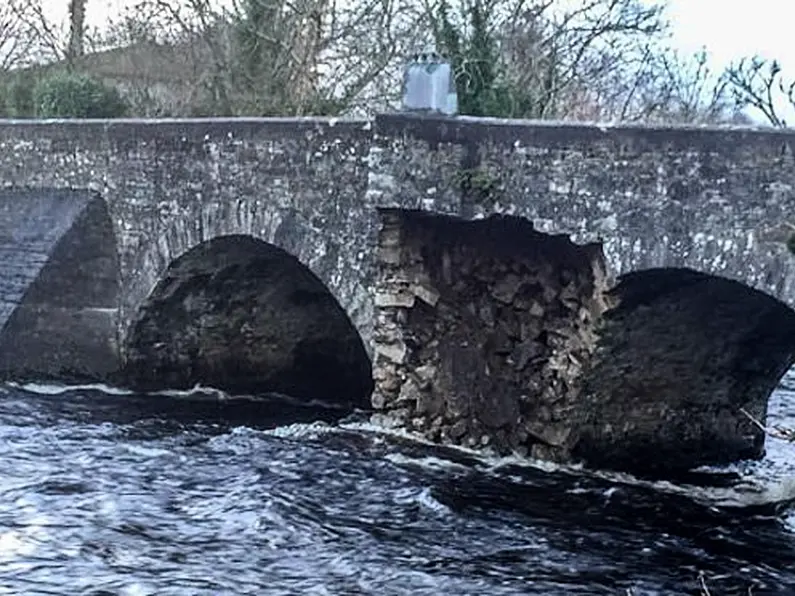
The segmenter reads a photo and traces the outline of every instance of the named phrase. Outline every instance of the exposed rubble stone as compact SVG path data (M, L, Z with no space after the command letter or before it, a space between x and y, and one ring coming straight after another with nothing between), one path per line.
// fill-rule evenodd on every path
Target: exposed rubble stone
M780 301L737 282L683 268L652 269L623 276L616 287L607 276L600 245L575 246L567 237L543 235L524 219L500 216L473 222L414 211L384 210L382 235L399 251L381 265L377 288L377 310L374 408L388 424L416 432L433 441L557 461L581 461L597 467L665 475L699 466L762 457L765 438L742 411L764 421L768 395L795 358L795 313Z
M381 268L376 287L375 388L372 404L379 412L376 418L420 433L432 440L494 450L499 453L529 453L549 459L568 459L581 415L576 410L580 394L582 366L589 361L596 339L592 324L608 306L601 295L607 284L601 248L597 245L577 246L564 237L553 237L536 232L525 219L498 216L475 222L398 210L384 211L380 242Z

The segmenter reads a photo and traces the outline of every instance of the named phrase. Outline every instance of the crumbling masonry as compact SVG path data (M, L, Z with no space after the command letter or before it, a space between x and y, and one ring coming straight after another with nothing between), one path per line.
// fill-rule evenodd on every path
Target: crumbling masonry
M379 421L416 430L430 440L493 449L502 454L514 451L548 459L566 460L577 434L582 373L597 342L593 324L607 307L603 297L607 282L600 245L576 246L567 237L542 235L521 218L497 217L472 222L408 211L384 211L378 250L381 274L376 284L375 391L373 402Z

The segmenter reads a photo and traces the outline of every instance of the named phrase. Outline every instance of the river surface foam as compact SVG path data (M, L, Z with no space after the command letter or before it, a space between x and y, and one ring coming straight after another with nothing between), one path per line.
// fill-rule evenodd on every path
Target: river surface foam
M262 594L456 594L633 595L699 594L701 576L714 594L795 594L795 445L769 439L766 459L702 473L687 480L658 481L512 458L491 458L468 450L437 447L373 426L355 416L336 424L337 413L321 407L305 408L281 395L270 399L234 398L210 389L142 396L110 387L7 384L0 395L0 594L171 595ZM795 375L787 375L771 403L771 423L795 426Z

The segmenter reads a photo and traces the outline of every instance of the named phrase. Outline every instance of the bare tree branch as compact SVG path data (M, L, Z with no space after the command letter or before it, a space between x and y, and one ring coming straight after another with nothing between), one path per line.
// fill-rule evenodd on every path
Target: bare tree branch
M136 114L297 115L315 113L365 114L395 107L400 95L400 78L405 56L439 38L439 10L441 1L451 7L450 18L465 34L467 13L476 6L487 14L487 31L494 41L497 81L507 114L514 117L643 121L720 122L733 119L739 106L754 106L776 125L786 124L775 110L775 93L794 99L795 85L784 86L777 69L755 63L742 63L724 77L710 71L706 53L683 57L667 46L668 25L662 3L643 0L575 0L562 4L552 0L225 0L142 0L114 19L100 40L81 31L86 0L68 0L71 18L65 24L49 21L41 0L10 0L0 11L0 65L30 61L80 59L81 67L99 69L105 59L105 72L135 98ZM457 74L467 73L466 60L454 64ZM90 55L90 47L110 52L106 57ZM123 76L108 72L114 59Z
M64 59L67 53L68 39L65 23L54 22L48 15L42 0L10 0L7 5L16 18L20 21L31 41L29 61L33 63L38 62L59 61Z
M338 0L233 0L224 8L204 0L143 0L114 24L116 37L128 37L133 30L156 31L155 42L178 48L190 57L194 105L203 104L212 113L265 115L352 111L367 105L373 110L396 98L399 92L392 76L419 30L420 11L413 10L411 0L355 0L343 3ZM389 87L389 97L382 97L382 89Z
M756 56L738 61L728 68L725 75L727 83L730 88L737 106L741 108L752 108L760 112L771 125L778 127L787 127L786 118L780 114L780 106L788 104L795 108L795 81L788 82L783 77L780 63L775 60L769 61ZM779 94L778 102L775 94Z
M24 64L28 59L33 42L28 26L25 20L20 17L17 6L15 2L8 2L0 6L0 70L5 71Z

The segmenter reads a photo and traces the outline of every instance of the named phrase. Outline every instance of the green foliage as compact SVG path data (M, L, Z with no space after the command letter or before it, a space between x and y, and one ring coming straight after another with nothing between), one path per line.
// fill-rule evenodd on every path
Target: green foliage
M8 100L7 102L8 89L6 84L0 83L0 118L6 118L10 117L9 110L7 106Z
M480 204L484 205L496 199L499 193L500 184L499 180L483 168L477 167L464 169L458 172L454 181L459 187L463 194L470 197Z
M288 73L283 70L280 26L284 26L282 2L264 2L260 0L242 0L234 28L234 56L231 62L232 69L231 76L232 87L229 92L236 97L235 103L243 105L243 111L263 116L276 116L283 112L283 108L291 102L287 95L289 87L285 78Z
M271 1L259 0L241 0L233 25L233 43L228 72L214 82L214 95L209 103L215 106L224 105L229 113L269 117L290 114L337 115L345 108L345 103L330 97L313 83L311 70L313 61L295 52L291 36L300 32L308 25L304 21L314 19L314 12L290 5L282 0Z
M337 116L343 112L346 106L344 100L328 97L317 94L311 100L307 113L314 115L314 116L327 117Z
M279 3L266 3L255 0L243 0L241 7L241 11L235 27L235 37L237 42L238 56L238 61L237 65L240 70L240 74L251 80L256 80L261 75L267 73L269 66L268 58L273 58L278 52L278 48L271 36L263 35L278 21Z
M42 78L33 88L33 102L36 117L53 118L111 118L124 116L128 108L117 90L88 75L71 72L61 72Z
M790 253L795 254L795 234L791 234L787 240L786 245Z
M6 116L14 118L27 118L35 115L35 110L33 94L35 83L35 78L31 76L26 76L16 75L5 86L2 100L3 104L0 108L4 108L3 111Z
M513 118L532 116L531 94L512 83L506 75L494 26L489 13L482 0L475 0L465 8L461 21L457 23L451 16L447 0L441 1L435 21L435 33L437 48L451 60L455 69L455 79L458 95L459 113L467 115Z

